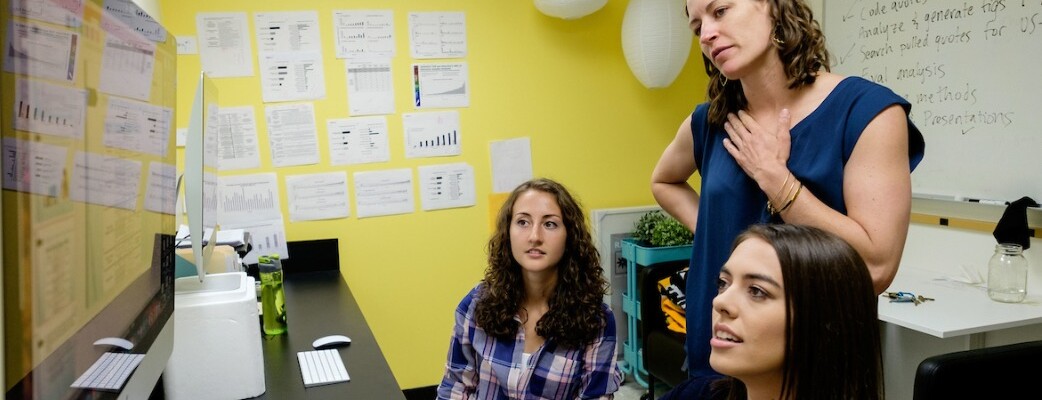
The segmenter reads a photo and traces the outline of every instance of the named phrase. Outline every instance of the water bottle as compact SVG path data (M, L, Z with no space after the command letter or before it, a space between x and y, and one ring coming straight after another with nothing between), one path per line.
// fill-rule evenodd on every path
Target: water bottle
M268 255L272 262L275 266L277 270L282 271L282 266L281 262L280 255L276 253Z
M283 273L280 260L276 254L272 256L258 256L259 270L261 285L261 298L263 318L263 330L266 335L277 335L284 334L287 330L287 320L285 306L285 298L283 286Z
M996 245L994 254L989 261L988 276L988 294L990 298L996 301L1010 303L1017 303L1023 301L1026 295L1028 263L1022 252L1022 246L1018 244L1002 243Z

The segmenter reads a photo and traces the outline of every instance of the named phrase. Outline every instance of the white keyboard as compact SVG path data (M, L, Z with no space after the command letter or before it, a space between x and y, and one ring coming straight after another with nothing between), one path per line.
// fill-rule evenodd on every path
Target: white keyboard
M106 352L86 371L71 385L72 388L111 391L120 391L124 384L143 359L145 354L116 353Z
M336 349L321 350L298 352L297 355L305 388L341 382L349 381L350 379L339 353Z

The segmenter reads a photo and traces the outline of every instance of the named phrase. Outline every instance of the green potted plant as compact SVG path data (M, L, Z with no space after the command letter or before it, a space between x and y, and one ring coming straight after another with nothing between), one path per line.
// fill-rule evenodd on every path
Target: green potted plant
M692 242L693 235L682 223L668 215L656 210L646 213L635 223L634 236L640 244L646 247L664 247L690 245Z
M661 211L655 210L645 214L636 222L632 238L624 241L623 246L623 257L640 265L649 265L656 263L686 259L690 257L692 239L693 235L682 223Z

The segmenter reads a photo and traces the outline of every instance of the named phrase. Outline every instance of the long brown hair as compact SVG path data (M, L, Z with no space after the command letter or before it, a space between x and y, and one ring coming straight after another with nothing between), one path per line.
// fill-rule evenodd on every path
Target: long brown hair
M487 245L488 265L485 271L483 290L479 293L475 313L476 324L490 335L505 340L512 340L520 326L514 318L525 295L520 266L511 254L510 233L514 203L521 194L534 190L554 195L562 213L562 221L567 233L565 251L557 266L558 282L549 299L549 309L536 324L536 333L566 348L578 348L593 341L605 326L606 321L602 307L603 297L607 289L607 283L603 276L601 263L580 204L561 184L549 179L539 178L521 184L512 192L499 211L496 220L496 227Z
M760 238L770 244L777 254L781 268L786 306L786 343L780 399L859 399L876 400L884 398L880 334L877 316L877 300L867 267L857 251L837 236L812 226L783 225L754 225L737 237L735 246L752 237ZM744 398L745 388L740 380L729 378L730 399Z
M775 24L772 41L777 49L788 80L788 88L793 89L814 83L819 70L830 71L830 57L825 45L825 37L810 8L801 0L754 0L768 2L770 6L770 15ZM742 90L741 85L736 82L729 82L703 53L703 60L706 72L709 77L707 96L709 103L708 121L711 126L722 127L728 113L734 113L747 108L748 102Z

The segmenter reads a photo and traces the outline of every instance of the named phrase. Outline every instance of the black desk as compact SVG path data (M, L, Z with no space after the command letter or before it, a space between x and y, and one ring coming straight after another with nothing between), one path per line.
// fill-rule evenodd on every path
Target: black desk
M256 399L406 399L386 361L348 286L340 275L339 269L315 272L287 274L284 283L285 288L288 328L288 334L262 339L264 356L266 393ZM350 376L351 381L308 388L304 388L296 352L313 350L312 343L316 338L334 334L347 335L353 341L349 346L337 348Z

